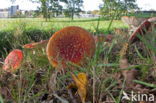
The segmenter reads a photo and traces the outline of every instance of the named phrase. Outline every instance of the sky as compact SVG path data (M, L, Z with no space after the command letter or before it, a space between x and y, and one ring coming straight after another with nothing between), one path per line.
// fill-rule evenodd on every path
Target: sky
M23 10L35 10L38 8L36 7L40 5L39 4L30 2L29 0L16 0L16 2L12 5L19 5L20 9ZM149 10L153 9L151 10L156 10L156 0L137 0L137 2L136 2L141 9L142 7L142 10ZM102 0L84 0L84 10L88 11L91 10L98 10L99 8L99 6L102 2ZM0 8L7 8L13 4L9 1L11 0L0 0Z

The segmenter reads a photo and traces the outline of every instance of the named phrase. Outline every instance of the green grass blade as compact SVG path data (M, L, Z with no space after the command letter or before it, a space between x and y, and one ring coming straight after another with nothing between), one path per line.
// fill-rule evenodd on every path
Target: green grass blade
M0 103L4 103L2 96L0 94Z
M133 80L133 82L143 85L148 87L155 88L156 88L156 85L154 84L149 83L137 80Z

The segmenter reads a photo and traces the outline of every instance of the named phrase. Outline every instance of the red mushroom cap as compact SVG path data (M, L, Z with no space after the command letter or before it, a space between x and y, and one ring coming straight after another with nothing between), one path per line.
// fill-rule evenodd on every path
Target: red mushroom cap
M63 64L69 61L76 64L80 64L84 62L85 57L89 57L93 56L95 49L95 43L94 39L90 33L83 29L79 27L72 26L70 27L66 27L52 35L52 36L49 41L47 45L47 55L49 60L54 67L57 67L59 63Z
M12 72L18 69L20 66L22 62L23 58L23 52L20 50L16 49L11 52L9 54L6 58L4 62L3 69L4 70L10 72Z
M129 42L132 43L133 43L138 40L137 34L138 35L142 35L146 34L147 30L148 32L151 27L151 23L147 20L146 20L136 29L137 30L133 32L129 39Z

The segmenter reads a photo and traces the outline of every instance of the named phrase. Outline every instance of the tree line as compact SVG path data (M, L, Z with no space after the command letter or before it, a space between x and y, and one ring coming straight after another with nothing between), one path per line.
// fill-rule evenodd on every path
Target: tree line
M65 17L71 17L72 21L74 19L74 15L79 15L79 13L83 11L82 9L84 0L29 0L34 3L38 3L40 4L40 8L39 6L38 9L35 14L36 15L42 14L46 21L50 20L51 17L55 17L61 14L64 14ZM104 3L99 6L100 9L99 14L103 16L104 17L109 18L109 19L113 17L118 18L122 15L127 15L128 12L133 11L137 9L138 9L138 7L136 3L136 0L102 0L103 2ZM11 0L13 2L17 0Z
M103 0L103 4L101 5L100 6L100 12L103 17L110 18L115 18L113 19L117 18L116 19L120 18L120 16L124 15L128 15L128 13L133 12L134 12L134 11L139 9L138 5L136 4L136 0Z
M40 8L39 6L37 12L36 10L36 15L42 14L43 16L46 20L47 21L49 21L47 20L51 18L49 17L56 16L57 16L63 13L66 17L71 17L72 21L74 19L74 15L79 14L82 10L83 4L83 0L29 0L34 3L38 3L40 4ZM17 0L10 0L11 2L15 2Z
M74 17L74 15L77 14L82 11L83 1L84 0L31 0L32 2L36 2L41 4L40 9L39 7L39 11L43 14L43 16L46 20L47 22L48 18L50 18L52 16L58 16L60 14L65 13L63 14L67 17L71 17L73 21Z

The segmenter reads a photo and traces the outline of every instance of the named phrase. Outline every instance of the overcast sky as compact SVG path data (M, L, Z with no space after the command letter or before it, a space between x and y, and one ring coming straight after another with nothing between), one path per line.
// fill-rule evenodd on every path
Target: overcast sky
M16 5L18 4L21 10L35 10L39 4L33 3L32 3L28 0L15 0L17 1L13 4L15 5ZM142 10L149 10L151 9L156 10L156 0L137 0L137 3L140 8L142 8ZM99 9L99 6L102 2L102 0L84 0L84 10L95 10ZM0 0L0 8L6 8L12 5L12 2L11 4L10 0Z

